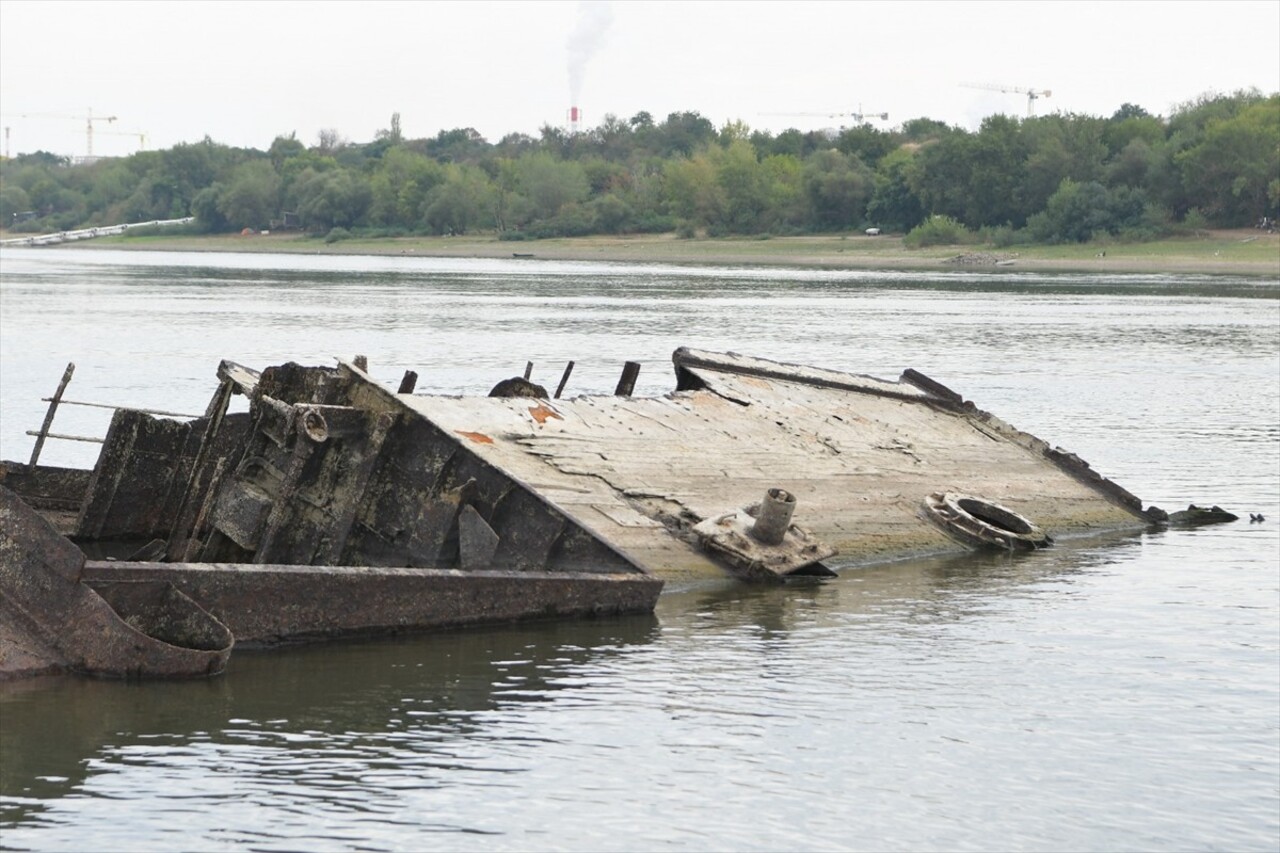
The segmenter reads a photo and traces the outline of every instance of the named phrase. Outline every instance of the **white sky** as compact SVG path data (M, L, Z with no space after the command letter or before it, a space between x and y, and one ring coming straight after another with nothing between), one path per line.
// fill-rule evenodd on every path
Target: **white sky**
M1204 93L1255 87L1269 94L1280 90L1280 0L1056 2L1052 0L981 2L798 2L639 2L410 2L196 2L0 0L0 115L13 154L43 149L70 156L86 153L85 115L117 116L115 123L94 122L94 154L131 154L145 132L149 150L210 137L219 143L266 149L276 135L293 132L309 146L326 127L355 142L369 141L399 111L405 137L419 138L457 127L474 127L492 143L513 130L536 137L542 124L564 125L571 105L569 64L574 33L582 70L579 103L591 128L610 112L624 119L646 109L659 121L672 111L696 110L719 126L732 119L775 132L793 126L806 130L851 123L849 119L777 115L783 113L889 112L887 127L925 116L971 129L990 112L1026 115L1026 97L961 87L968 82L1052 90L1036 111L1108 116L1127 101L1160 115Z

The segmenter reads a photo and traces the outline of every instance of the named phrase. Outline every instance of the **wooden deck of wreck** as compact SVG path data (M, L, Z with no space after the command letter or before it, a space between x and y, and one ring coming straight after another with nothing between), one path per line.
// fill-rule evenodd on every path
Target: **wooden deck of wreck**
M651 572L669 578L724 576L724 569L707 554L672 535L686 521L713 517L756 502L768 488L780 487L797 496L795 522L838 550L843 563L865 563L964 549L921 515L921 504L929 493L948 491L977 495L1020 512L1057 537L1145 525L1137 499L1091 472L1086 465L975 407L915 385L686 350L676 355L702 389L678 391L659 398L583 397L555 401L396 395L400 404L459 438L472 452L544 498L571 519Z

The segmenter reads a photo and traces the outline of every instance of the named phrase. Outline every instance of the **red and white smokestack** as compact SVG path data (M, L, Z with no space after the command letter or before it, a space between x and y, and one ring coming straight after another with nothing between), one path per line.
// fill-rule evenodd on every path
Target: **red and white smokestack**
M571 134L576 134L580 132L580 126L582 115L578 106L572 106L569 115L569 129Z

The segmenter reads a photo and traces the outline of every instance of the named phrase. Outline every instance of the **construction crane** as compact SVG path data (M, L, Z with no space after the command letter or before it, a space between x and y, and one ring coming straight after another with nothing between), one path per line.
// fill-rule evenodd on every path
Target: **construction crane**
M93 144L94 122L117 122L117 116L94 116L91 109L84 115L72 115L45 113L32 113L18 114L16 118L45 118L84 121L86 126L86 158L93 158Z
M146 151L146 145L147 133L139 131L100 131L99 133L103 135L111 135L133 137L137 138L139 142L139 151Z
M1037 99L1051 96L1052 92L1048 90L1044 90L984 83L964 83L960 85L968 88L981 89L1006 93L1023 94L1027 96L1027 117L1035 117L1034 103Z
M766 115L779 116L840 118L848 117L853 119L856 123L861 124L868 119L876 119L884 121L889 120L889 112L874 113L863 112L860 104L857 112L811 112L789 113L770 113Z

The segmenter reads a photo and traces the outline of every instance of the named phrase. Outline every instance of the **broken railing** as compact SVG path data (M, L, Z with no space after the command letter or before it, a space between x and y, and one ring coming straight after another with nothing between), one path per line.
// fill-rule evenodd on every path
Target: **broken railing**
M198 415L160 410L64 399L63 395L74 374L76 364L68 363L58 387L51 397L42 398L43 402L50 403L39 431L28 430L25 434L36 437L29 463L30 468L35 468L47 439L85 442L102 444L105 439L97 437L54 433L50 431L56 414L61 405L67 405L118 410L125 409L151 415L185 418L198 418Z

